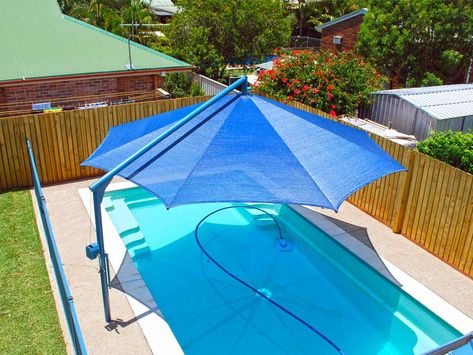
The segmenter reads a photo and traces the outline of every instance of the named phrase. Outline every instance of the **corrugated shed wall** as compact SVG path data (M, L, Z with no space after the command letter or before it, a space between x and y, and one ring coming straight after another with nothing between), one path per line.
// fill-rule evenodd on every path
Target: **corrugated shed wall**
M418 139L422 139L426 138L431 130L435 128L435 123L429 115L408 102L394 95L374 94L373 97L374 101L370 109L365 112L370 116L362 118L367 118L384 125L389 126L391 122L391 127L403 133L415 135Z
M414 135L420 140L424 139L429 135L430 131L436 128L436 120L431 117L425 112L399 97L393 95L379 94L373 94L373 103L368 111L370 113L370 117L362 117L367 118L384 125L388 127L391 122L391 127L403 133Z

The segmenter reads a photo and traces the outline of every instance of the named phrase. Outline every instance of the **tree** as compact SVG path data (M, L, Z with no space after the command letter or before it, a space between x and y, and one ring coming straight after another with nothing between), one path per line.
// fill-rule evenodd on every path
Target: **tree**
M354 0L311 0L306 2L302 9L302 16L307 19L307 23L313 26L317 26L354 11L358 9L359 7Z
M257 91L268 94L284 101L298 101L334 115L339 114L354 114L357 109L369 101L371 92L381 88L383 78L373 67L353 52L349 51L337 54L326 51L317 52L316 51L283 51L279 57L273 61L273 69L261 72L258 78Z
M133 34L131 39L139 43L146 44L150 37L148 29L143 29L140 25L152 22L153 16L149 6L149 2L142 0L59 0L61 7L65 13L86 22L123 37L128 37L131 33L131 28L128 26L123 26L123 24L131 24L133 21Z
M197 67L198 71L215 79L222 77L227 63L244 64L248 61L262 60L266 56L271 54L275 48L288 44L293 20L291 16L285 16L282 2L277 0L182 0L176 3L182 10L175 15L171 21L167 33L171 42L174 55L181 59L191 63Z
M69 14L71 10L76 3L76 0L58 0L58 3L63 13Z
M297 3L291 2L287 0L283 0L287 10L286 11L294 13L297 19L297 23L292 35L308 35L317 36L315 26L317 26L356 10L359 8L357 0L298 0Z
M421 85L423 80L427 83L434 78L439 78L434 82L443 82L447 84L464 82L469 60L473 55L473 2L469 0L393 0L387 1L367 0L369 11L366 15L358 38L358 51L374 64L384 73L392 78L395 86L404 86L408 80L410 85Z
M74 17L98 27L117 34L121 34L121 26L120 28L121 20L118 11L107 6L99 0L91 0L89 1L77 2L70 7L70 14Z

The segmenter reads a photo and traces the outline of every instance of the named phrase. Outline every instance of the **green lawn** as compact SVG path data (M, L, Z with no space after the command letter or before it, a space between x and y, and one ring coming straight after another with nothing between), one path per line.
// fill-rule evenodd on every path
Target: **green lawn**
M66 354L66 349L57 314L40 241L35 221L30 191L0 193L0 354Z

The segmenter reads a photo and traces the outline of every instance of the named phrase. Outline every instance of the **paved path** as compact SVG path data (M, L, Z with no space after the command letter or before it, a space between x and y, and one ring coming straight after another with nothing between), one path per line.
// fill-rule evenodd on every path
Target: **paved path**
M114 327L107 327L104 321L98 264L97 260L91 261L85 255L85 246L95 239L95 232L78 192L80 188L88 187L95 180L88 180L46 187L43 190L46 199L52 225L74 302L89 354L151 354L149 347L126 299L123 293L115 289L110 289L110 296L112 308L112 318L118 321ZM65 326L63 313L58 296L55 303L59 304L61 322L68 342L69 335ZM48 258L48 270L52 276L53 271ZM73 352L69 343L68 352L72 354ZM112 269L112 279L114 274Z
M90 354L150 354L150 349L124 295L115 289L111 289L112 318L118 321L111 330L104 322L97 261L91 261L86 258L84 249L86 245L95 240L95 232L77 190L89 186L94 179L76 182L46 187L44 192L58 246L75 303L80 323L84 334L86 345ZM327 210L313 209L331 218L335 223L375 250L379 254L416 279L473 319L473 281L414 244L402 236L395 234L386 226L348 203L344 203L338 214ZM64 327L63 312L59 307L61 320ZM52 268L48 265L50 274L52 275ZM67 350L72 354L70 344Z

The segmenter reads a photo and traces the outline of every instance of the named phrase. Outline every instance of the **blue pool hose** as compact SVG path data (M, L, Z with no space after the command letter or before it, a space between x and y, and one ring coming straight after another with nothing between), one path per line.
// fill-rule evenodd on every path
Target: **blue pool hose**
M270 214L266 211L260 208L252 206L243 206L229 206L218 209L208 214L200 220L195 229L195 240L201 250L206 256L210 260L225 273L240 283L272 304L290 316L304 325L323 339L335 349L340 354L344 355L343 351L339 347L320 331L298 316L293 313L289 310L269 297L269 296L252 286L229 271L224 267L209 254L199 240L198 231L200 226L207 218L216 213L227 209L236 208L254 209L262 212L271 217L277 227L280 241L284 241L285 239L282 234L280 226L277 220Z

